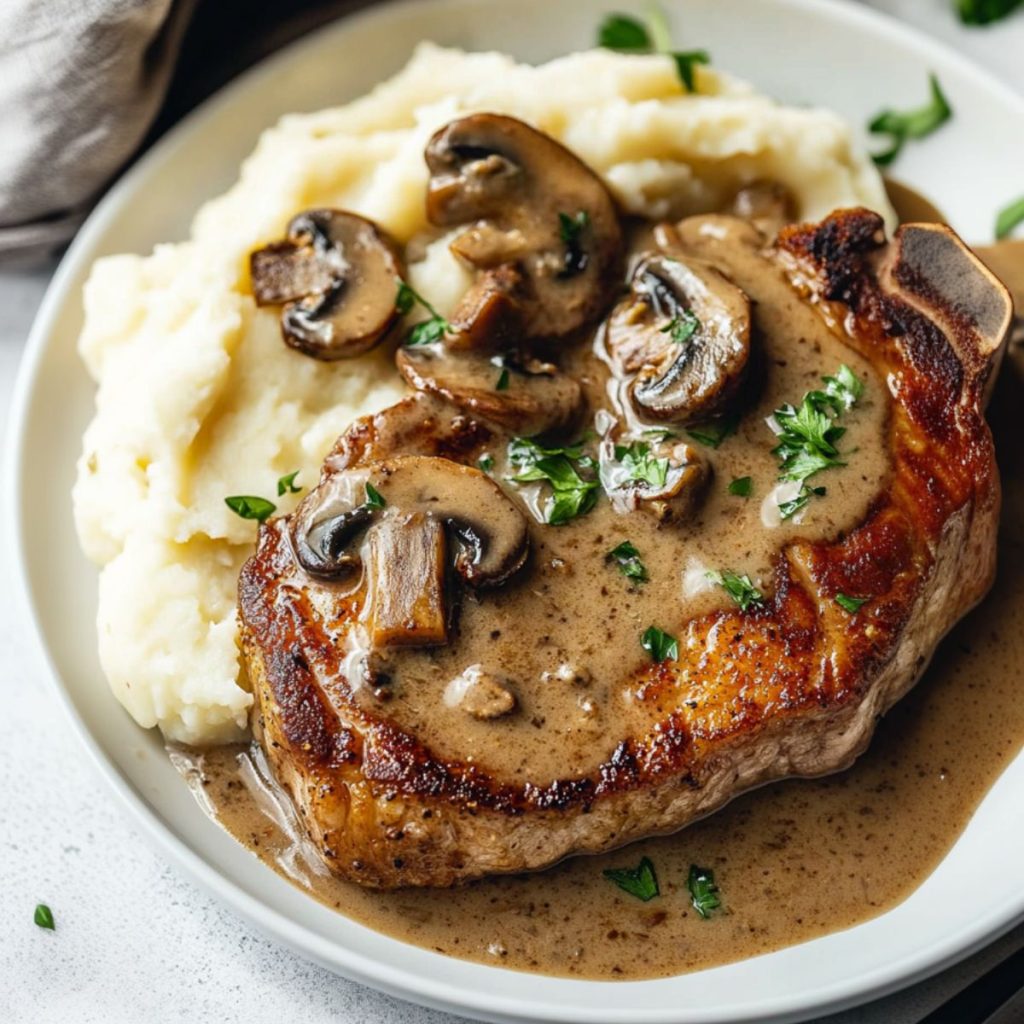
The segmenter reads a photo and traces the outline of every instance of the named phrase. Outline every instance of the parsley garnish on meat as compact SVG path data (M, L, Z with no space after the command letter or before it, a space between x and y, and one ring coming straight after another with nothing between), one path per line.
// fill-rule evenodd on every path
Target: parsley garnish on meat
M583 441L564 447L545 447L530 438L514 438L508 445L508 460L521 471L508 479L517 484L540 481L550 484L552 494L545 510L545 521L551 525L561 525L592 510L596 502L599 481L595 478L581 476L580 469L590 474L594 468L594 460L583 453Z
M653 864L648 857L643 857L636 868L607 869L603 871L604 877L611 881L627 893L645 902L649 901L661 894Z
M661 328L659 332L669 334L672 341L680 345L686 344L700 328L701 324L698 318L691 312L687 310L675 315L665 326Z
M717 449L723 442L727 438L734 433L738 425L738 419L734 417L724 417L719 419L707 421L688 428L687 433L690 438L705 446Z
M873 156L874 162L880 166L888 166L897 158L907 140L922 138L932 133L952 116L952 109L940 86L937 77L930 73L930 101L924 106L907 111L886 110L881 112L872 119L868 126L870 133L890 136L891 144L889 149Z
M641 645L650 655L652 660L659 663L668 660L676 660L678 656L678 643L676 638L655 626L649 626L641 636Z
M51 909L46 905L41 903L36 905L34 913L34 922L38 927L51 930L55 930L55 923Z
M365 505L371 508L382 509L386 507L387 501L374 486L368 480L365 485L366 499Z
M295 471L279 478L277 482L277 492L278 496L283 496L287 493L299 493L303 488L294 483L300 471Z
M655 488L663 487L666 483L669 465L668 457L657 458L651 454L650 445L645 442L634 442L628 446L616 445L614 449L615 459L620 462L628 474L628 479L645 482Z
M276 511L276 506L268 500L257 496L238 495L225 498L225 503L235 514L244 519L255 520L262 523Z
M485 454L479 458L477 463L480 470L485 473L489 473L492 469L494 465L494 458L489 454Z
M588 262L588 255L583 246L583 233L590 223L589 214L584 210L580 210L571 216L563 212L558 212L560 241L566 246L563 266L558 276L563 279L577 275L586 269Z
M784 519L790 518L807 505L812 497L825 495L824 487L811 487L805 481L823 470L846 465L836 444L845 433L845 429L835 423L835 419L854 405L863 394L863 383L849 367L841 365L836 375L823 377L824 388L808 392L797 409L788 404L774 411L773 418L778 429L778 443L772 452L780 459L780 481L800 482L801 487L796 496L779 504L780 515Z
M763 598L761 591L757 588L746 574L741 576L729 570L724 570L720 572L710 571L706 573L706 578L712 582L720 586L730 595L741 610L745 612L752 604L760 603Z
M403 316L407 315L417 303L425 308L432 315L427 319L414 325L406 337L404 344L411 347L431 344L439 341L450 328L448 321L438 313L435 307L403 280L398 279L395 306L399 314Z
M865 598L858 598L849 596L841 592L836 594L834 599L837 604L850 614L856 614L861 607L869 599Z
M648 581L649 577L645 566L641 560L639 550L628 540L621 543L607 553L606 559L615 561L623 575L631 580L639 583Z
M733 479L728 486L728 494L746 498L752 494L753 486L752 478L748 476Z
M645 23L628 15L617 13L608 15L601 24L598 34L598 44L605 48L628 53L661 53L673 58L680 81L686 92L696 92L694 69L697 64L706 65L710 63L710 55L704 50L677 51L673 49L669 27L664 13L659 7L653 7Z
M495 390L500 391L508 390L510 379L509 372L507 368L502 368L495 385Z
M1024 221L1024 196L1000 210L997 216L995 231L996 238L1001 240L1007 237L1016 226Z
M718 894L719 890L715 882L713 870L695 865L691 865L688 876L687 884L693 906L701 918L708 919L713 911L721 908L721 901Z
M967 25L986 25L1004 18L1021 6L1024 0L956 0L956 9L961 22Z

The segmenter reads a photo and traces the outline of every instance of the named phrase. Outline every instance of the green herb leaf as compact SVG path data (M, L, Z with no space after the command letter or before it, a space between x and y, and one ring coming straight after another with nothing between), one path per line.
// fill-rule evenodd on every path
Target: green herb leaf
M376 488L368 481L365 484L366 501L365 505L371 508L377 509L381 509L385 508L387 504L386 500Z
M232 496L225 498L225 503L235 514L244 519L255 520L261 523L276 511L276 506L266 499L256 496Z
M787 520L791 518L808 504L812 496L823 496L827 493L825 487L808 487L805 483L801 488L796 497L788 501L782 502L778 505L781 520Z
M510 378L508 368L502 368L495 385L495 390L502 391L509 389Z
M653 661L660 663L666 660L676 660L678 656L678 643L676 638L654 626L649 626L641 636L641 645L650 655Z
M852 597L840 592L836 594L834 599L837 604L850 614L855 614L868 599Z
M741 576L729 570L724 570L720 572L710 571L706 573L707 579L720 586L728 593L739 607L744 612L753 604L760 603L763 599L763 595L746 574Z
M628 446L615 446L614 455L629 475L627 479L645 482L653 488L665 487L670 460L666 457L660 458L651 455L650 445L645 442L634 442Z
M627 539L608 552L606 558L616 562L621 573L626 577L639 583L648 581L649 577L646 568L640 558L640 551Z
M1001 239L1006 238L1018 224L1024 222L1024 195L1022 197L1005 207L998 213L995 230L996 238Z
M55 930L55 923L51 909L46 904L37 904L34 913L34 923L41 928Z
M713 911L721 908L721 901L718 894L719 890L715 883L713 870L695 865L691 865L688 876L687 885L693 906L701 918L708 919Z
M706 446L717 449L727 437L734 433L738 425L738 419L734 417L726 417L719 419L697 424L687 429L687 434L694 440Z
M604 877L611 881L627 893L645 902L649 901L661 894L653 864L648 857L643 857L636 868L608 869L603 871Z
M593 470L594 460L583 454L583 441L564 447L545 447L530 438L514 438L508 445L509 461L522 471L508 479L517 484L538 481L548 482L552 490L551 499L546 509L546 520L549 525L561 525L591 510L596 502L599 480L581 477L579 470Z
M562 212L558 213L560 238L566 247L563 264L558 276L563 279L577 275L586 269L589 259L588 255L583 246L583 233L590 223L589 214L584 210L580 210L571 216Z
M493 469L494 463L494 458L489 454L485 454L478 459L478 467L482 472L489 473Z
M288 493L299 493L303 487L295 485L295 479L300 471L295 471L279 478L277 482L277 492L278 496L282 496Z
M957 0L956 5L957 12L962 22L967 25L986 25L1004 18L1020 7L1024 0Z
M695 50L691 51L675 51L671 55L676 65L678 75L687 92L692 93L696 91L694 69L697 64L706 65L710 64L710 54L705 50Z
M735 496L748 497L752 494L753 486L752 478L748 476L733 479L728 486L728 493Z
M600 25L598 33L598 46L619 51L648 51L653 47L646 27L638 20L627 15L614 13L608 15Z
M699 320L691 311L685 310L674 316L659 332L669 334L672 341L680 345L685 345L702 326Z
M929 103L921 107L905 111L886 110L875 116L868 125L868 130L873 134L884 134L891 136L891 148L872 157L879 166L887 166L893 162L907 140L924 138L952 117L952 110L934 74L929 75L931 97Z
M430 344L440 341L450 328L448 321L439 314L436 308L402 279L397 279L397 289L395 308L400 315L407 315L417 303L422 306L431 314L430 318L413 326L404 342L406 346L412 347Z

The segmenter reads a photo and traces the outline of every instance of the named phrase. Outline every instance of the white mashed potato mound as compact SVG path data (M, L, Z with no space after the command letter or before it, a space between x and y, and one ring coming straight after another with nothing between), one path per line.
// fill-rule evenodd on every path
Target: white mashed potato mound
M299 496L276 497L277 478L298 470L298 484L310 487L333 440L355 417L393 403L404 391L386 349L338 364L318 362L283 345L276 309L257 309L249 292L247 264L251 249L279 237L295 212L320 205L352 210L376 220L404 244L426 228L424 147L434 130L466 112L491 111L518 116L566 144L605 179L624 210L650 218L672 217L715 209L743 185L764 177L790 189L802 219L819 218L838 206L867 205L893 218L880 177L839 117L827 111L784 107L733 79L704 68L697 70L699 95L683 95L671 59L597 51L575 54L535 68L497 54L468 54L424 44L403 71L360 100L335 109L287 117L264 133L232 190L199 210L188 242L158 247L149 257L115 256L98 261L86 286L81 353L98 386L96 416L86 432L73 498L79 535L86 554L101 566L98 624L101 662L116 696L142 726L158 725L171 740L202 745L235 740L245 735L252 700L239 657L235 594L238 569L253 547L257 524L235 516L223 503L226 495L263 495L288 512ZM410 270L411 281L443 312L450 311L470 280L441 239Z

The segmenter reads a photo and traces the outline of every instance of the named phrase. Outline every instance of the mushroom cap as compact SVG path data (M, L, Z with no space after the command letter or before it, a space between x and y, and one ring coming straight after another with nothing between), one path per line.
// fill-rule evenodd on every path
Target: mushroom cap
M629 295L615 308L607 324L606 346L618 374L631 378L629 396L640 417L657 422L690 423L718 414L739 388L751 354L751 302L744 292L710 264L697 259L651 251L640 259L632 276ZM677 339L673 324L684 328Z
M453 121L433 135L424 155L431 174L427 197L427 218L440 227L470 225L450 245L456 255L482 272L513 265L521 274L525 284L514 311L525 338L562 337L596 318L603 309L617 272L622 233L613 199L599 177L567 149L548 136L513 117L482 112ZM485 273L479 279L452 321L471 319L472 308L483 305L483 294L494 288L494 281Z
M435 456L398 456L332 474L302 501L293 518L293 544L299 562L311 575L333 579L349 573L361 560L355 548L357 534L384 519L407 518L415 512L441 521L449 529L458 551L452 563L457 574L467 583L475 587L498 585L524 565L530 540L526 520L521 511L493 480L477 469ZM383 498L383 508L368 501L372 488Z
M460 409L522 436L535 436L569 426L575 421L582 407L583 395L579 383L568 375L555 372L551 364L541 364L540 371L532 361L519 368L482 352L460 351L454 352L440 344L400 348L396 354L396 363L401 374L412 387L442 397ZM502 379L508 385L499 391L497 385Z
M359 355L379 343L398 319L396 304L397 281L403 276L403 264L396 245L374 222L350 212L328 209L312 209L299 214L288 224L287 239L251 253L250 267L254 296L258 305L285 304L280 319L285 342L306 354L326 361Z

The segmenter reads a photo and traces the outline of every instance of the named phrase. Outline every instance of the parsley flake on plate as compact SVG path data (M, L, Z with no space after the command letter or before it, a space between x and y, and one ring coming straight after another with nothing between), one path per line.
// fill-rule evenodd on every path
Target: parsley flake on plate
M746 498L752 494L753 488L753 482L751 476L744 476L732 480L728 486L728 494Z
M387 504L386 500L376 488L368 481L365 483L366 501L366 506L377 509L381 509L385 508Z
M294 483L300 471L295 471L279 478L277 482L277 492L278 496L283 496L287 493L299 493L303 488Z
M1024 221L1024 195L1000 210L997 216L995 231L996 238L1001 240L1009 236L1015 227Z
M939 84L937 77L933 73L929 75L930 99L928 103L918 108L902 111L889 109L879 113L869 122L868 129L872 134L888 135L891 141L890 148L872 156L877 166L889 166L897 157L908 140L926 137L951 118L953 111Z
M678 643L675 637L652 625L645 630L641 637L641 645L650 655L653 661L660 663L669 660L676 660L678 656Z
M836 594L834 599L837 604L850 614L856 614L861 607L869 599L865 598L858 598L849 596L841 592Z
M563 525L573 519L590 511L596 503L599 481L582 475L581 470L589 474L594 468L593 458L583 454L583 441L565 447L546 447L531 438L514 438L508 445L508 460L521 471L508 478L512 483L546 482L551 488L551 496L545 507L545 521L550 525Z
M633 581L640 583L648 581L649 577L645 566L641 560L639 550L627 539L608 552L606 558L613 561L617 564L622 575Z
M701 918L708 919L714 910L721 908L721 902L712 869L691 865L687 881L687 886L691 896L692 905Z
M686 344L701 327L700 321L691 311L685 310L673 316L664 327L660 328L660 333L668 334L673 342L680 345Z
M720 572L712 571L706 572L706 578L724 589L744 613L753 604L760 603L763 599L763 595L746 574L741 576L729 570L724 570Z
M45 904L36 904L33 921L40 928L51 930L55 930L55 924L53 915L51 909Z
M435 343L441 340L450 327L448 321L438 313L435 307L417 292L404 280L398 279L395 307L399 314L406 316L417 303L431 314L429 318L414 325L410 330L403 344L412 347L421 346Z
M240 495L225 498L225 504L237 515L241 518L263 522L276 511L276 506L268 500L258 496Z

